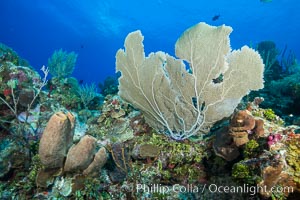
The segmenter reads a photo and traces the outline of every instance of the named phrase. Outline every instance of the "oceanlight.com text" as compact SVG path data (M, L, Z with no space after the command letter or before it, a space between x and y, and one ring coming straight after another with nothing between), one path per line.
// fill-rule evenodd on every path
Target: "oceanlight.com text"
M152 184L148 185L144 184L137 184L136 187L137 192L148 193L159 193L164 194L176 192L174 193L202 193L206 192L213 193L246 193L252 195L254 195L262 192L263 193L293 193L294 189L294 188L290 186L286 186L282 187L280 186L276 186L269 188L265 186L254 186L246 184L245 184L238 186L219 185L215 184L205 184L201 186L191 184L185 185L176 184L174 185L168 186L160 184Z

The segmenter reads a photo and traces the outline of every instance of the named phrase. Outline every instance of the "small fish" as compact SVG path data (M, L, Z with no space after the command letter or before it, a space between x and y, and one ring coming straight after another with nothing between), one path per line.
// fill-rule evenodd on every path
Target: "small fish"
M212 17L212 20L215 21L219 19L220 18L220 14L218 15L216 15Z
M83 84L84 81L82 80L83 79L79 80L79 83L80 85Z
M260 2L267 3L272 2L272 0L260 0Z

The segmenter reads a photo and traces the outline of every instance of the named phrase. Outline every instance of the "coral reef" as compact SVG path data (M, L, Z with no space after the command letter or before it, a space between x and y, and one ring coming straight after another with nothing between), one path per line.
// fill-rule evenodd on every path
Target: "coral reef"
M0 80L0 143L3 144L7 143L7 145L2 146L1 151L2 156L1 164L5 172L1 173L1 177L8 181L18 175L20 170L25 172L30 170L30 164L37 151L38 142L44 125L43 119L46 115L40 110L42 102L40 98L42 97L43 93L42 89L46 85L48 72L47 68L43 67L41 69L44 74L43 78L26 63L21 61L14 52L9 50L5 53L5 59L1 61ZM14 65L16 64L23 64L28 66ZM5 154L10 151L10 155Z
M75 78L68 75L58 75L47 80L48 69L43 66L42 71L45 76L41 78L38 73L28 66L9 47L0 46L0 199L7 199L143 199L282 199L297 199L300 193L300 151L299 120L298 116L279 116L278 108L284 98L281 92L287 92L294 95L292 101L298 95L296 82L283 83L290 77L296 78L297 66L292 55L279 62L275 57L276 53L275 45L270 42L259 44L259 52L265 51L262 57L269 70L279 70L278 66L285 66L284 73L277 77L270 72L265 84L268 88L251 94L243 99L237 107L232 109L205 134L192 136L187 139L180 136L175 140L153 128L148 115L143 109L125 102L120 96L116 95L117 79L108 79L102 87L105 98L98 94L93 84L89 101L83 101L77 91L85 88ZM176 70L183 66L180 60L175 59L160 52L153 54L146 58L139 52L144 61L153 67L158 56L165 55L166 63L162 63L164 71L175 69L168 76L174 90L181 87L182 76L191 77L199 70L195 67L178 74ZM209 97L210 87L203 93L204 99L198 99L192 94L188 97L181 95L173 101L174 94L165 92L164 96L168 97L163 103L166 107L174 108L173 104L189 103L188 108L204 112L213 100ZM228 85L226 73L215 73L220 69L214 69L208 79L212 87L222 87L225 91ZM266 107L270 101L270 94L272 80L283 85L291 91L280 91L275 98L277 107ZM176 123L171 129L178 130L182 124L189 125L186 119L178 120L184 114L194 114L182 107L176 107L177 112L171 112ZM251 73L251 78L236 76L236 85L248 91L247 79L254 81L262 76L253 77L257 71L242 70L247 73ZM226 38L220 37L221 44L228 41L229 28L225 26L206 31L200 33L216 33L209 36L214 37L224 30ZM186 41L183 36L177 44L177 55L189 54L182 45ZM265 188L265 190L241 192L233 190L244 187L250 188ZM228 186L230 192L211 192L218 186ZM232 102L223 101L217 111L222 113ZM149 188L161 188L170 192L150 191L139 188L144 185ZM149 87L149 79L143 79L141 86L145 93ZM259 56L248 48L232 53L241 55L243 51ZM202 119L217 114L213 112L198 116ZM185 36L193 36L194 27L185 32ZM57 59L57 66L66 64L66 61ZM189 92L186 88L190 82L185 82L182 93ZM208 57L216 51L204 51L204 55ZM156 88L154 81L153 94L164 88ZM217 65L222 68L223 56ZM141 41L134 41L135 47L141 44ZM128 87L129 92L136 91L134 87ZM151 78L148 73L143 72L146 78ZM139 106L149 106L146 101ZM134 93L131 98L139 98ZM160 79L166 86L165 79ZM229 64L235 60L231 57ZM260 97L253 98L256 93ZM160 103L156 108L162 108ZM154 99L157 104L159 99Z
M287 148L287 155L286 160L290 167L291 165L290 171L294 178L293 177L293 181L297 184L298 189L300 189L300 136L298 135L291 136L293 135L289 136L292 137L286 142Z
M112 96L108 95L105 100L101 110L101 114L97 120L97 124L93 125L94 127L90 129L89 134L93 135L93 136L102 140L108 140L112 142L123 142L129 140L133 138L135 133L133 129L129 126L132 119L136 117L140 112L133 111L132 107L131 107L117 96Z
M24 66L28 67L29 65L29 63L25 60L19 57L15 51L9 47L4 44L0 43L0 71L2 70L1 68L4 63L9 62L13 64L13 65L20 66Z
M299 162L298 155L296 156L295 152L298 148L297 143L299 140L299 136L294 134L292 129L273 126L272 127L271 131L267 132L263 137L258 140L250 140L243 149L243 159L235 164L232 171L232 177L243 183L252 184L264 189L260 189L260 195L265 198L271 197L285 199L294 192L295 193L299 192L299 182L296 165L293 163ZM289 145L293 147L292 153ZM269 125L264 129L270 129ZM273 188L281 188L277 190Z
M69 77L64 79L60 79L56 77L52 77L52 79L48 81L47 89L48 87L48 92L47 97L48 97L47 101L52 100L52 99L56 102L58 102L65 107L71 110L76 108L81 104L81 100L79 94L78 96L79 85L77 80L73 77Z
M20 167L18 162L16 162L18 158L20 162L24 161L23 159L18 157L19 155L19 153L21 150L14 141L7 138L8 139L1 139L0 142L0 178L4 178L11 170L15 168Z

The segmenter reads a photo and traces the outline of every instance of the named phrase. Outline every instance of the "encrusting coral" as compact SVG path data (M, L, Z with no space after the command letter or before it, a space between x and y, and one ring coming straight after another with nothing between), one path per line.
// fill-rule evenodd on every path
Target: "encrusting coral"
M264 67L263 62L259 54L245 45L241 50L230 51L229 38L232 28L228 26L213 27L204 23L200 23L188 29L187 29L177 41L175 47L176 55L181 59L177 59L163 52L152 53L146 58L142 42L143 38L140 31L136 31L129 34L125 41L125 50L121 49L116 53L116 70L121 72L122 76L119 79L119 96L142 111L148 124L159 132L166 134L177 140L183 140L199 134L208 132L208 128L216 122L231 115L243 96L249 93L250 90L257 90L263 88L263 73ZM185 66L183 60L188 61L189 67Z

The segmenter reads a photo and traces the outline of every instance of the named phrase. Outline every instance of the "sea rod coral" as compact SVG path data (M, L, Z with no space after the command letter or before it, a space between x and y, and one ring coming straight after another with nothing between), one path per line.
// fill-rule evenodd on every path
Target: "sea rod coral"
M263 88L263 73L264 67L263 62L259 54L254 50L246 46L238 50L231 51L229 39L229 35L232 31L231 27L225 25L217 27L211 26L204 23L200 23L188 29L187 29L177 41L175 47L176 55L178 59L160 51L155 53L151 53L145 58L144 48L142 43L143 37L140 31L136 31L129 34L125 41L125 50L119 49L116 55L116 70L121 72L122 76L119 79L119 93L120 97L142 111L148 124L159 132L164 133L177 140L185 139L195 135L201 135L201 133L207 133L211 125L223 118L231 115L243 96L247 94L252 90L257 90ZM188 66L184 65L184 61L188 63Z

